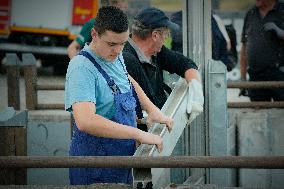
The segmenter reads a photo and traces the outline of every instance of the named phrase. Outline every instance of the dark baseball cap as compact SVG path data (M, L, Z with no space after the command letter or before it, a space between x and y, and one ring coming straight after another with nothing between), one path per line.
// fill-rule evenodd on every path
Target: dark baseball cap
M162 27L167 27L174 30L176 30L180 27L178 25L170 21L169 19L163 11L159 9L153 7L149 7L142 10L133 18L136 20L137 20L142 23L145 27L149 28L154 29Z

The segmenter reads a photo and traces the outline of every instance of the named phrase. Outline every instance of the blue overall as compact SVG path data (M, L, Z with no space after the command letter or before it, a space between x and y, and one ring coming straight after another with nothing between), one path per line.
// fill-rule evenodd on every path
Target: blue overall
M70 156L132 156L135 151L135 141L131 139L117 139L98 137L80 131L74 122L72 141L70 147ZM94 65L106 80L114 95L114 100L115 112L111 120L118 123L134 127L136 128L136 112L135 114L136 101L133 96L134 88L129 82L131 90L125 93L121 93L120 89L89 53L85 51L81 51L79 54L84 56L88 58ZM69 171L70 184L75 185L85 185L95 183L125 183L129 184L132 183L132 174L131 169L97 168L70 168ZM127 75L126 69L124 70L126 75Z

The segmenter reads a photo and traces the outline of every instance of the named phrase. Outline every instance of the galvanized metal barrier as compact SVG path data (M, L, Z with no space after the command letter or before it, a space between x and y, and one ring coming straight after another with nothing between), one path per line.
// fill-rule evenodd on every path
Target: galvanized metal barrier
M155 124L150 128L148 132L154 133L163 137L163 145L164 147L162 152L158 153L155 146L151 145L143 144L138 147L134 155L136 157L166 156L170 156L174 150L177 143L182 135L184 130L188 124L188 116L186 112L187 98L188 84L185 80L181 78L177 83L175 87L162 109L165 114L172 117L174 121L173 129L169 133L167 127L163 124ZM148 182L153 182L153 187L161 188L159 187L168 184L169 176L164 176L166 171L170 170L158 169L137 169L133 169L134 184L135 188L139 183L143 183L143 185L147 185ZM166 183L160 183L164 181Z
M208 156L192 156L150 157L119 156L84 156L62 157L48 157L40 156L42 157L33 156L29 157L25 156L0 156L0 168L70 168L76 168L80 167L89 168L155 168L239 168L262 169L284 169L284 156L270 156L272 157L264 156L222 156L218 157Z
M272 88L284 88L284 81L241 81L239 82L228 82L227 87L228 88L234 88L247 89ZM228 108L284 108L284 102L282 101L276 101L272 102L264 101L254 101L252 102L228 102Z

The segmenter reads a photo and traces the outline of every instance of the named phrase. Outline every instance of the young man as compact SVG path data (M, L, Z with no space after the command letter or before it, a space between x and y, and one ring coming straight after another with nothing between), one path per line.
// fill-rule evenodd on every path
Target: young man
M242 80L246 80L246 75L248 71L250 81L284 81L284 4L275 0L255 0L255 6L248 11L245 18L244 23L242 37L242 44L240 52L240 71ZM284 88L272 88L270 89L250 89L248 94L251 101L271 101L272 99L275 101L284 101ZM242 89L239 95L247 95L246 90Z
M191 60L180 53L166 48L163 44L168 36L169 37L170 32L169 28L178 27L177 25L169 21L169 19L164 12L156 8L146 8L141 11L134 19L132 27L132 34L123 51L123 55L128 72L141 87L145 93L157 107L162 108L167 99L165 92L165 86L163 76L163 69L171 73L175 73L184 78L193 85L196 85L195 89L198 94L195 94L193 98L198 97L198 104L203 107L203 94L198 70L196 64ZM145 126L140 125L144 131L145 130Z
M84 47L85 43L90 42L91 42L92 38L91 35L91 31L93 27L95 20L95 18L93 18L84 24L79 34L73 42L68 46L67 51L68 55L70 59L77 55L80 50ZM109 5L118 7L123 10L127 10L128 6L128 5L126 0L112 0L108 1L108 3Z
M75 121L70 151L70 156L130 156L134 154L135 150L135 139L142 143L157 145L159 151L161 151L163 142L160 136L145 132L136 128L136 116L135 109L136 103L133 95L136 90L141 106L149 113L148 122L155 122L164 123L171 129L173 120L169 117L165 116L158 108L153 105L136 82L129 76L126 70L121 52L129 36L127 16L119 9L110 5L109 7L102 7L99 11L93 28L91 32L92 40L90 44L86 44L82 51L70 61L67 71L65 89L65 109L69 111L73 114ZM77 168L70 168L70 183L75 184L110 183L132 183L132 178L131 169Z

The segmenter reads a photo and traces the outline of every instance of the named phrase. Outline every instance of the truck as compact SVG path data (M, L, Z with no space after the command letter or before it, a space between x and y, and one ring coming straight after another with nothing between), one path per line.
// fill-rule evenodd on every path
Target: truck
M5 40L10 43L45 46L67 46L75 37L84 23L96 15L100 4L100 0L23 0L0 0L0 34L2 41Z

